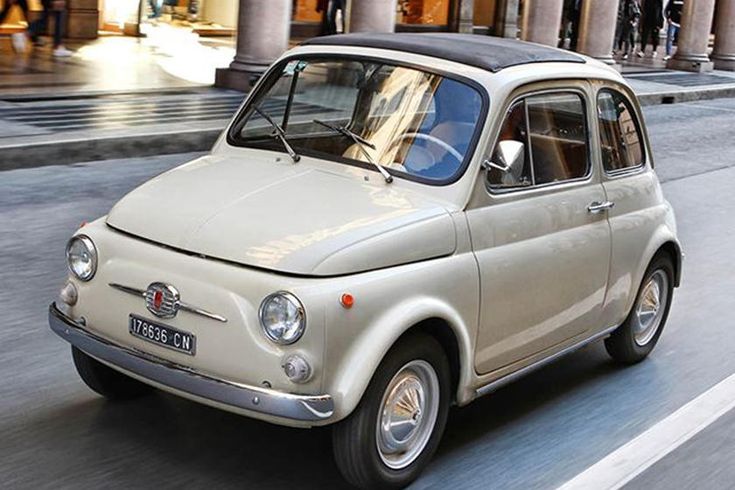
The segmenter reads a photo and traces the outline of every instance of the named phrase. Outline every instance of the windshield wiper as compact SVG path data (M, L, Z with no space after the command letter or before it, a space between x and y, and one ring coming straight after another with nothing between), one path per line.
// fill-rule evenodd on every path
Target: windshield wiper
M273 127L274 131L273 136L281 141L284 147L289 155L292 159L294 163L298 162L300 159L300 155L297 154L287 140L286 135L283 129L266 113L258 107L254 105L254 110L260 115Z
M370 163L381 173L387 183L391 183L393 180L393 176L380 164L372 159L372 158L365 148L366 147L375 150L376 146L371 143L344 126L339 126L316 119L312 121L329 129L353 140L357 145Z

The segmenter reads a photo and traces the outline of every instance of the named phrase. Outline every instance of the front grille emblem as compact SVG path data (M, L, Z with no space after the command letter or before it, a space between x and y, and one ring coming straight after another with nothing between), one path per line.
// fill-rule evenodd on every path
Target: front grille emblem
M221 322L227 322L227 319L223 316L181 301L179 291L172 285L160 282L153 282L145 290L116 283L109 283L109 286L120 291L136 296L144 298L147 309L156 316L160 318L174 318L180 310Z
M176 316L180 306L180 295L177 289L167 283L155 282L148 286L145 292L146 307L152 313L160 318L172 318Z

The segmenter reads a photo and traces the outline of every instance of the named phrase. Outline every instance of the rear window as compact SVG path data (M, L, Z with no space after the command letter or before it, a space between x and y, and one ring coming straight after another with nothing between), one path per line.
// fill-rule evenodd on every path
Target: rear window
M628 170L642 166L644 161L643 141L639 123L628 99L621 93L608 89L604 89L599 92L597 100L602 162L606 172L611 173Z

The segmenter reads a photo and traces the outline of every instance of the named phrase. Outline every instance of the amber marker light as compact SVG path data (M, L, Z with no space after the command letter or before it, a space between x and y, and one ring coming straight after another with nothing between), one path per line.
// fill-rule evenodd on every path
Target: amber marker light
M351 294L347 293L346 293L341 296L340 300L340 304L346 309L350 309L354 304L354 298Z

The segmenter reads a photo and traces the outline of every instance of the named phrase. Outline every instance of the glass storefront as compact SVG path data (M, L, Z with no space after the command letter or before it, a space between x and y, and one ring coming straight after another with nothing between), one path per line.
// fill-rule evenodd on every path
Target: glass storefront
M422 26L428 30L447 29L450 23L452 5L456 0L397 0L396 9L396 22L399 31L402 26L414 30L421 30ZM294 0L293 9L293 21L301 26L308 24L319 25L322 21L322 13L317 11L318 6L325 6L329 2L324 0ZM349 6L349 0L345 0L345 4Z
M398 9L397 24L435 26L447 26L449 23L451 0L398 0Z

